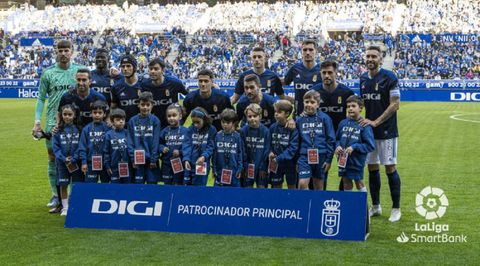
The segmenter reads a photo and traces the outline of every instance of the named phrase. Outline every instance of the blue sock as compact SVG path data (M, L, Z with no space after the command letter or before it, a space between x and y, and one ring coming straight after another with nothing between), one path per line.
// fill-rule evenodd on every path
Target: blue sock
M369 171L369 183L370 193L372 200L372 204L375 205L379 205L380 203L380 191L381 185L380 172L379 170L375 170L373 171Z
M387 174L389 182L391 196L393 204L392 208L400 208L400 203L401 185L401 181L399 175L397 171L392 172L394 173Z

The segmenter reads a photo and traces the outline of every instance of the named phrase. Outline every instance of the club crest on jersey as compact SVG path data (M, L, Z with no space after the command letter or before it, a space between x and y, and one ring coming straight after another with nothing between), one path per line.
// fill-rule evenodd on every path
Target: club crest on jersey
M342 104L342 100L341 96L338 96L337 102L339 103L337 104Z
M314 82L318 81L317 80L317 75L315 75L317 74L313 75L312 80Z
M271 87L271 80L268 80L267 83L267 87Z
M214 112L218 112L218 108L217 105L213 105L213 110Z
M168 97L170 97L170 93L168 89L165 90L165 95Z
M110 86L113 86L114 84L114 79L110 79Z

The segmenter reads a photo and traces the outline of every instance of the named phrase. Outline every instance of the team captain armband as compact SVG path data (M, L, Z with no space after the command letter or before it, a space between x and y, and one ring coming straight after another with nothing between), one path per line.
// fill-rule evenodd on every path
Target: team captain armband
M390 90L390 97L400 97L400 90L398 86L397 85L394 89Z

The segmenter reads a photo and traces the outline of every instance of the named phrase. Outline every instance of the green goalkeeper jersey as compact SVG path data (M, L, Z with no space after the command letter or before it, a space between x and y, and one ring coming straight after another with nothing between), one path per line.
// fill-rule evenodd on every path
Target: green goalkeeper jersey
M59 103L61 98L65 92L76 84L76 78L75 78L77 70L85 67L81 65L70 63L69 69L65 70L59 67L58 64L51 66L44 71L41 77L38 98L36 104L35 120L40 120L43 112L46 97L48 94L48 101L46 109L46 123L45 128L47 132L50 132L52 128L56 125L56 117Z

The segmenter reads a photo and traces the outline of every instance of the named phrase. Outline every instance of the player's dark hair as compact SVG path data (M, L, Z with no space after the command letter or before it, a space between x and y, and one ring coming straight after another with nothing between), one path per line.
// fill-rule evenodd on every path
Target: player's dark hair
M320 69L328 68L329 67L333 67L335 71L336 69L337 71L337 66L338 66L336 61L332 60L327 60L323 61L320 65Z
M317 49L317 42L313 39L307 39L302 42L302 46L305 45L313 44L315 49Z
M91 111L96 110L103 110L103 111L105 114L108 108L107 104L103 101L101 100L97 100L93 102L91 106Z
M79 108L74 104L66 104L60 107L60 119L58 127L58 130L61 131L65 128L65 123L63 119L62 114L65 109L69 109L73 111L74 115L73 124L78 129L80 130L79 124Z
M155 58L151 60L148 65L150 67L152 67L157 64L161 67L162 70L165 69L166 65L164 61L160 58Z
M72 49L73 47L72 43L68 40L61 40L57 42L56 47L58 49L64 48L68 48Z
M114 108L116 109L112 109L110 113L110 119L112 122L113 124L114 118L121 118L125 119L126 118L126 114L125 111L119 108Z
M175 110L180 114L181 118L185 117L186 112L184 108L180 104L176 103L173 103L169 105L166 110L165 115L167 115L168 111L171 110Z
M313 99L314 100L318 103L320 104L320 93L317 91L313 90L309 90L308 93L307 91L303 97L303 100L309 99Z
M354 102L358 104L359 106L359 107L363 108L364 106L364 101L360 96L356 95L352 95L348 97L346 101L347 104L351 102Z
M194 117L202 119L204 123L204 127L201 129L204 129L208 127L212 124L212 119L210 118L208 113L204 108L200 107L195 107L191 112L191 118L195 118Z
M107 56L108 59L110 55L110 54L109 50L108 50L104 48L97 48L95 52L95 54L96 56L102 54Z
M253 48L252 51L253 52L261 52L265 53L265 51L263 47L261 47L257 46Z
M287 100L280 100L275 103L274 104L274 110L280 112L282 111L286 113L288 117L293 111L293 105Z
M244 83L254 81L260 88L261 84L259 77L255 74L249 74L244 77Z
M140 92L139 95L139 102L152 102L152 103L154 102L153 98L153 94L152 93L148 91L143 91L145 92Z
M91 71L89 69L85 68L82 68L78 69L76 73L78 74L79 73L84 73L88 74L88 78L91 79Z
M236 113L233 109L227 108L228 109L224 109L220 115L221 120L226 122L230 122L234 123L238 121L238 118Z
M214 71L212 71L209 69L203 69L199 71L197 75L197 78L201 75L209 76L211 80L213 80L215 76L213 72Z
M370 45L372 46L368 46L366 49L366 51L371 50L375 50L379 52L380 54L381 55L382 55L382 51L380 47L375 45Z

